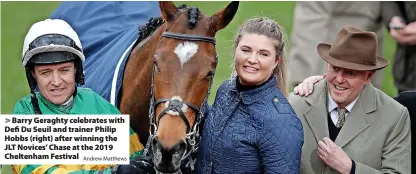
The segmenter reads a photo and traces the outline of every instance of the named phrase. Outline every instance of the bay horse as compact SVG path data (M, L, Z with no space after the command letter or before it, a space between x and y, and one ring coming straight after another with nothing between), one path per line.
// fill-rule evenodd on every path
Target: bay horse
M124 74L119 109L124 114L129 114L131 126L138 135L142 144L146 144L145 153L150 152L156 170L165 173L171 173L180 172L181 161L188 158L190 153L195 152L199 138L199 127L203 114L204 106L207 102L217 63L217 55L215 45L215 34L231 22L237 11L239 2L232 2L211 16L208 16L194 7L176 7L172 2L164 1L159 3L161 18L153 18L140 32L140 36L129 57Z

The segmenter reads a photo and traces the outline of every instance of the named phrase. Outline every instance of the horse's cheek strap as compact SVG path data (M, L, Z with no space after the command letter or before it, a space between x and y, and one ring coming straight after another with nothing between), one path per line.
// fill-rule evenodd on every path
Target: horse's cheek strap
M190 129L190 124L188 120L182 110L179 110L179 114L180 116L183 120L187 126L187 133L189 133Z

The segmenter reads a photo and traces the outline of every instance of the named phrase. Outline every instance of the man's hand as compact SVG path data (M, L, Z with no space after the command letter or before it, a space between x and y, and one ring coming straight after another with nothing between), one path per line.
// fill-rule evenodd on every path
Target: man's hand
M389 25L390 29L390 33L393 38L394 39L399 43L403 45L415 45L416 43L416 22L409 23L408 25L405 24L400 17L395 16L395 17L392 18L390 23Z
M402 32L405 37L401 41L401 43L408 45L415 45L416 43L416 22L411 22L403 28Z
M335 170L343 174L349 174L351 170L352 166L352 162L348 155L344 152L342 148L335 144L332 140L327 137L326 136L323 140L318 142L318 155L320 158L322 160L329 166Z
M410 23L403 28L403 33L406 34L416 34L416 22L412 22Z
M304 96L308 96L313 93L314 84L315 84L326 77L326 74L322 75L324 76L312 76L307 78L301 83L294 88L294 94L297 95Z

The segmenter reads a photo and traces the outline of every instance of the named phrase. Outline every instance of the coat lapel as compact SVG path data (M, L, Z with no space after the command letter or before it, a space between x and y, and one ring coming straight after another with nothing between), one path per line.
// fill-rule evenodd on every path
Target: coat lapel
M365 86L365 88L359 97L357 101L353 107L344 125L341 129L336 139L335 143L342 148L349 142L371 125L367 117L367 114L372 112L376 110L376 103L375 99L376 97L375 88L370 84Z
M317 142L322 140L325 137L329 137L328 123L327 101L326 96L327 98L327 85L326 80L324 80L316 85L315 90L316 91L306 98L306 100L311 106L304 114L305 119L312 131L314 135Z

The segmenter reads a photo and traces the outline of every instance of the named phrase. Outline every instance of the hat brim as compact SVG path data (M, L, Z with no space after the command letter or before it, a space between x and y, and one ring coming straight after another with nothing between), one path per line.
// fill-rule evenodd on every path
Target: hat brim
M75 54L68 52L42 52L37 54L36 54L30 58L27 64L54 64L58 63L71 61L79 58Z
M379 56L377 56L377 60L375 65L367 65L354 63L341 60L334 58L329 55L329 51L331 47L331 45L325 43L322 43L318 44L317 49L318 53L321 57L323 59L328 63L334 66L354 70L364 71L369 70L377 70L385 68L389 63L389 60Z
M64 51L73 53L78 56L81 60L83 62L85 61L85 57L83 53L79 51L74 48L68 46L56 45L45 45L47 46L43 46L35 48L27 52L23 58L22 65L22 66L26 66L27 63L31 57L39 53L47 52L51 52Z

